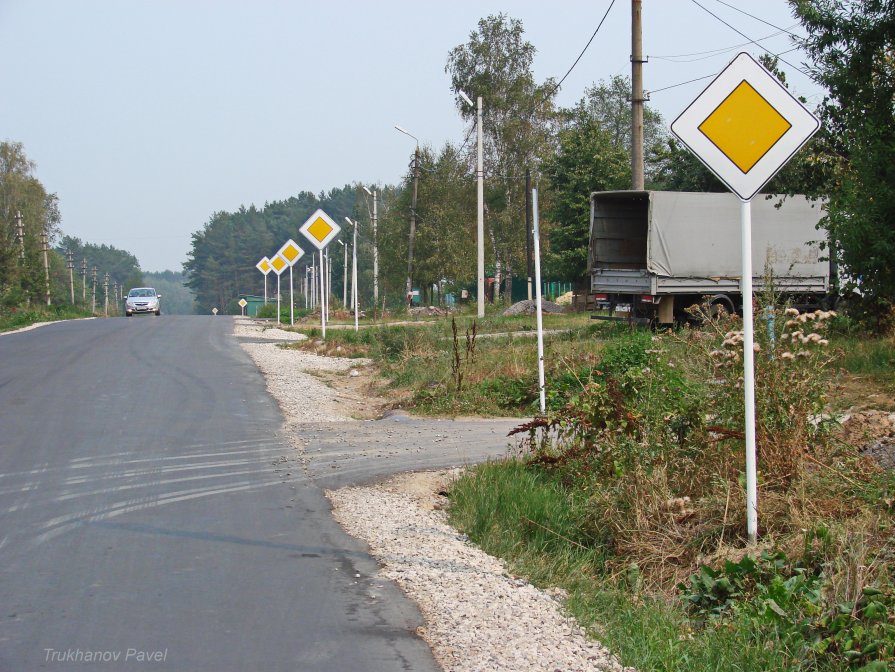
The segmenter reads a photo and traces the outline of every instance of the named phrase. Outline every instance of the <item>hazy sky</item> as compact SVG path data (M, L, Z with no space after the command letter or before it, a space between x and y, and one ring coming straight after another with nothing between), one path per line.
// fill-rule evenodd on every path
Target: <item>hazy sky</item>
M317 192L351 183L397 183L409 164L414 142L392 128L397 123L434 148L465 137L444 70L448 51L467 40L480 18L502 11L523 22L528 40L538 48L533 69L538 80L565 74L598 25L612 0L453 0L446 2L299 0L0 0L0 40L4 55L0 76L0 139L21 142L46 188L60 197L63 231L87 242L109 244L135 253L145 271L179 270L190 247L190 233L201 229L213 212L284 199L303 190ZM748 41L691 0L643 0L644 81L654 106L669 124L711 80L660 90L719 71ZM558 94L559 105L574 105L587 86L616 74L630 75L630 1L616 0L603 27ZM751 39L767 38L761 43L776 54L792 49L791 39L776 28L802 33L784 0L697 0L702 5ZM792 90L816 103L821 92L805 75L783 63ZM800 51L790 51L782 57L799 68L805 60ZM724 5L742 6L765 24ZM744 49L756 56L763 52L753 45Z

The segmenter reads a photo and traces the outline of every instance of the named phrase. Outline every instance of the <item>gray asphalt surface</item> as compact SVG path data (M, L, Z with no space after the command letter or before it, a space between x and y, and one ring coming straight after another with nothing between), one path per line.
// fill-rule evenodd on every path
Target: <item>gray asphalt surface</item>
M401 472L457 467L506 456L515 449L515 441L506 434L524 420L513 419L478 420L474 419L445 420L418 418L399 413L379 420L342 423L319 423L302 425L297 437L305 444L303 460L313 480L326 489L370 483Z
M360 543L344 534L331 518L328 503L299 460L287 437L279 435L283 420L258 371L230 334L232 323L228 318L160 316L59 323L0 339L0 671L105 669L363 671L438 670L429 650L414 632L421 622L417 610L394 586L375 579L377 566Z

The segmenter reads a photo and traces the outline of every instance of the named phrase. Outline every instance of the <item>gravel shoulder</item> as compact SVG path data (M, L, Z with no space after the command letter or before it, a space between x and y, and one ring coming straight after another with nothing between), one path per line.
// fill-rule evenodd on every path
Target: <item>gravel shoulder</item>
M327 492L335 518L348 533L366 542L380 564L382 577L395 582L420 608L426 622L420 633L446 672L495 672L628 670L565 613L561 594L551 595L508 573L504 563L480 550L447 523L444 498L438 495L465 465L505 455L514 449L505 433L521 420L431 420L396 413L380 420L356 419L378 417L383 401L363 394L372 388L366 361L326 357L278 347L278 343L301 335L237 318L234 333L266 378L268 389L278 402L286 419L285 432L291 437L306 474Z

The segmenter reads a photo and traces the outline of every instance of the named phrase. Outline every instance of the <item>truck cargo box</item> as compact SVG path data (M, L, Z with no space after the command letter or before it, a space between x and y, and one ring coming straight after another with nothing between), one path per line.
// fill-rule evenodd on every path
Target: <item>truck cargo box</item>
M592 193L590 240L588 255L591 293L607 304L649 305L647 311L655 312L665 296L663 323L673 311L677 315L683 306L706 300L719 302L731 310L740 309L741 251L740 201L734 194L648 191L615 191ZM822 254L821 243L826 233L816 227L823 214L821 204L812 202L803 196L758 196L752 202L752 230L753 284L756 292L763 290L765 276L770 271L776 291L813 299L826 295L829 289L830 267Z

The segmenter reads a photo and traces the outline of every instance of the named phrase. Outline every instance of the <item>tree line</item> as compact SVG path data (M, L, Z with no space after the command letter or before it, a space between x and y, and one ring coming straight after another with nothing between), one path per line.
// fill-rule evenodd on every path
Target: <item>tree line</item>
M0 142L0 265L0 311L26 306L73 304L92 309L96 305L103 306L107 290L113 308L118 305L116 299L127 287L142 284L142 276L138 260L131 253L106 245L96 245L62 233L58 196L48 192L35 174L37 166L27 156L22 142Z
M575 105L566 108L556 105L557 81L537 81L532 71L536 50L526 39L522 23L503 13L481 19L466 41L450 50L445 65L458 112L468 124L464 136L441 147L423 146L409 158L407 171L396 185L349 185L316 195L306 191L289 200L215 214L194 237L186 269L202 310L232 305L239 293L261 294L264 280L254 265L291 236L309 251L296 229L313 210L321 206L341 224L345 215L360 222L361 307L370 306L372 298L372 247L378 250L380 295L392 304L403 303L406 277L424 292L458 292L475 284L476 198L475 110L465 99L483 98L486 266L498 289L529 273L527 178L539 188L545 276L558 280L585 283L590 192L631 188L629 79L622 76L590 85ZM827 238L828 253L838 262L845 291L853 291L878 317L891 314L895 291L895 228L890 225L895 204L893 90L895 83L890 47L895 33L895 6L875 0L857 0L843 3L790 0L790 8L809 36L800 42L811 58L810 75L829 92L816 111L823 121L822 131L762 191L767 194L803 193L824 201L826 213L818 239ZM694 157L667 134L665 120L647 104L644 111L646 188L685 191L726 191L725 187ZM336 297L341 295L343 247L330 246ZM379 217L374 241L369 191L377 193ZM774 56L759 59L787 85Z

